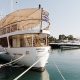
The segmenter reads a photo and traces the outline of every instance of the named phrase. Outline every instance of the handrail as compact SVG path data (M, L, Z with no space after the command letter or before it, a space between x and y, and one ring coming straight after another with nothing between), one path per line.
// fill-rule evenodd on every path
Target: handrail
M40 20L41 22L41 19L28 19L26 20L21 20L13 23L15 23L24 21L31 20ZM1 35L4 34L12 32L17 31L19 30L18 26L15 26L18 28L16 30L8 32L2 33L1 34ZM43 30L47 30L49 28L50 24L50 22L47 22L48 24L49 25L44 28L43 29ZM5 27L7 28L10 27L10 31L11 30L11 26L8 26L7 27L5 26L4 28L2 28L4 27L0 28L0 30L4 31L2 29L4 29ZM25 25L31 24L35 24L33 25L37 24L35 22L33 23L28 23ZM20 29L20 30L24 30L24 25L22 29ZM31 29L33 28L31 27L30 27ZM43 19L42 21L44 21ZM13 24L12 22L11 24ZM10 25L9 23L8 25ZM46 21L45 20L45 22L46 22Z
M0 29L4 28L9 25L19 22L30 20L42 20L40 19L26 19L28 20L24 20L16 21L7 25L5 25L5 26L0 28Z

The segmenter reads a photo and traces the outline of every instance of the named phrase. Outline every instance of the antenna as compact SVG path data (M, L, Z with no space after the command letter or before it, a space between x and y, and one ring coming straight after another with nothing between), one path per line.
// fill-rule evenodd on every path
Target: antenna
M39 10L41 8L41 4L39 4Z
M42 18L43 8L41 8L41 4L39 4L39 9L41 9L41 23L40 28L40 32L42 32Z
M11 11L12 13L14 9L13 8L13 0L11 0Z
M15 11L14 10L14 4L16 7L17 8L16 4L17 5L18 4L18 0L11 0L11 12Z

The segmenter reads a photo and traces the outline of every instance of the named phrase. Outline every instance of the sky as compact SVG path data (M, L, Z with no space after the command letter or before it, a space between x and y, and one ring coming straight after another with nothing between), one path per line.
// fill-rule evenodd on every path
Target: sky
M50 22L51 23L50 27L50 31L52 36L58 38L58 37L60 34L69 35L73 35L75 37L80 37L80 0L13 0L13 9L11 6L11 0L0 0L0 16L1 14L0 18L1 17L8 14L9 13L13 10L14 11L18 9L27 8L38 7L39 4L41 4L43 8L49 12ZM18 3L15 2L17 1Z

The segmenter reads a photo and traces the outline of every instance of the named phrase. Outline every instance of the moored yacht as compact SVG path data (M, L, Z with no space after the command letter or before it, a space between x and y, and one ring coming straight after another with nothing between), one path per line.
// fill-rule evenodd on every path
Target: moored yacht
M30 66L34 63L40 58L42 59L33 67L41 70L43 70L46 64L49 57L49 52L50 46L48 46L48 37L50 33L49 30L49 24L50 26L49 19L49 13L39 6L38 8L31 8L18 10L7 15L2 19L0 21L0 45L8 52L4 57L4 53L3 56L0 55L3 59L9 60L11 60L9 59L14 60L20 57L21 56L23 56L23 58L16 63L23 65L24 66Z

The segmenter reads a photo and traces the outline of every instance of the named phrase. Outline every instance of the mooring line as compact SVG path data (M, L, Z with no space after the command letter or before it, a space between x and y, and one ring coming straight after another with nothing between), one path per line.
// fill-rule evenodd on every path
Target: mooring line
M53 61L53 62L58 71L61 76L63 80L66 80L64 76L63 75L55 62L54 58Z
M0 68L4 66L10 65L11 64L23 58L25 56L23 55L18 58L10 62L0 65Z
M27 69L14 79L12 80L18 80L20 78L27 72L35 65L45 56L43 56L40 58L33 64Z

